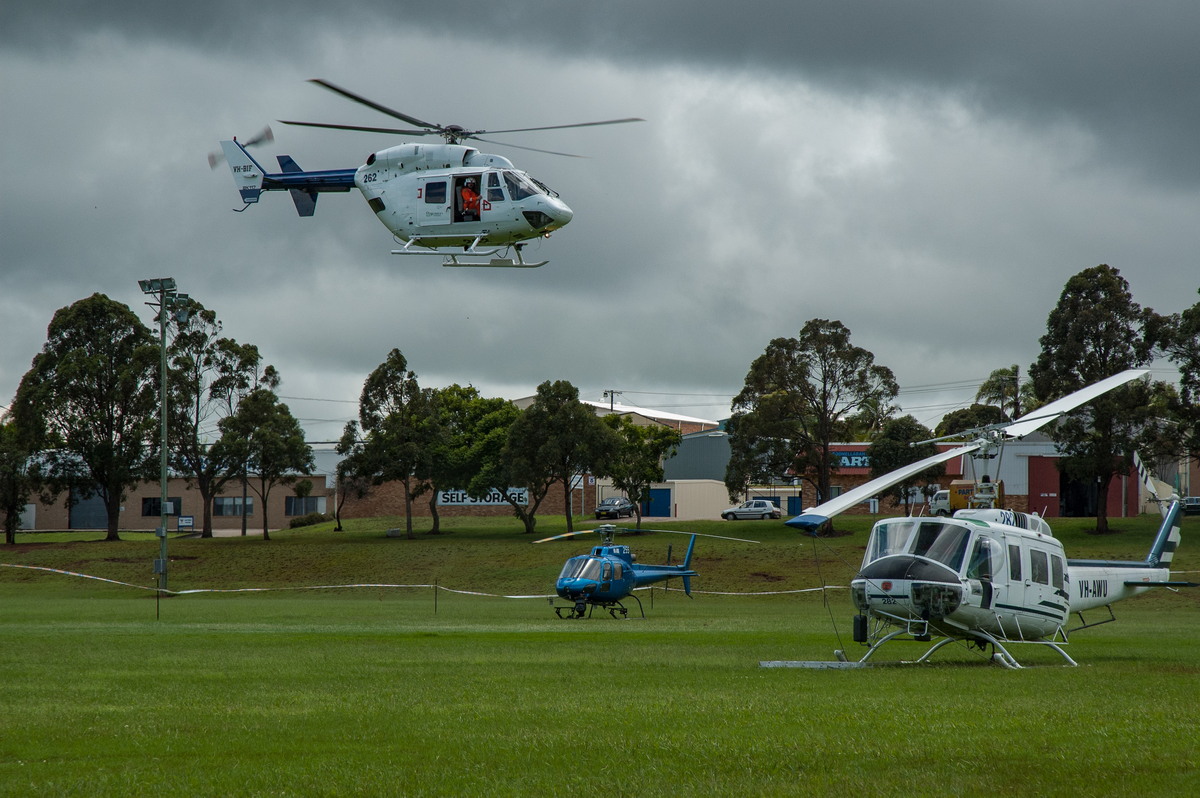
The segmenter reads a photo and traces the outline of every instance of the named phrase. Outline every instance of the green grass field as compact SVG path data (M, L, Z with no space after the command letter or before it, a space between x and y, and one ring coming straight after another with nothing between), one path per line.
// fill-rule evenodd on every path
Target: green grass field
M41 571L0 567L0 793L7 795L605 795L824 795L840 790L865 795L1192 795L1200 791L1196 725L1200 717L1200 593L1158 592L1114 606L1119 622L1076 633L1068 650L1082 667L1070 668L1045 648L1017 647L1024 671L1006 671L957 646L942 650L933 665L840 671L762 669L760 659L831 660L833 648L850 648L850 607L845 592L756 594L846 584L860 558L869 519L847 521L854 535L818 542L771 522L674 524L670 527L761 539L761 546L703 539L697 544L695 590L693 601L677 592L642 594L646 620L558 620L545 599L511 599L451 592L450 588L498 595L550 593L561 562L592 542L569 541L533 546L513 523L457 522L445 536L383 537L396 518L352 523L342 534L320 526L261 538L170 541L171 589L282 588L268 592L187 594L157 601L155 592ZM122 543L96 542L96 535L21 535L16 546L0 546L0 562L62 569L147 586L158 543L149 535L128 535ZM1055 524L1072 557L1142 558L1157 523L1147 518L1118 522L1119 534L1095 538L1080 521ZM625 538L645 562L679 561L687 538L659 533ZM1185 523L1177 570L1200 568L1200 547ZM350 583L440 585L434 588L289 589ZM542 521L541 533L561 532L562 518ZM911 655L898 646L891 660Z

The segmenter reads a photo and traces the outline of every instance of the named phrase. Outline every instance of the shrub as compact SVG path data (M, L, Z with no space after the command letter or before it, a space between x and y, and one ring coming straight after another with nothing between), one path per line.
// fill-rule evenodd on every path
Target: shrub
M331 516L318 512L314 512L291 519L289 525L290 529L318 524L334 520Z

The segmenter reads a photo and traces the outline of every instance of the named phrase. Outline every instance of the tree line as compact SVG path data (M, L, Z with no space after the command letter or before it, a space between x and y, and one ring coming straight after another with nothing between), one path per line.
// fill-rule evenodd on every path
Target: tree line
M1057 464L1069 477L1098 483L1097 533L1108 532L1107 494L1114 477L1128 472L1135 451L1147 461L1200 455L1200 302L1179 314L1164 315L1138 305L1120 271L1104 264L1080 272L1068 280L1039 340L1041 350L1022 378L1019 366L995 369L981 386L971 407L947 414L935 430L929 430L910 415L901 416L894 403L899 391L892 370L875 363L873 353L850 343L850 331L838 320L813 319L803 325L797 337L774 339L751 365L729 421L731 453L725 480L731 498L744 494L749 486L794 477L814 487L817 497L831 497L831 478L838 468L830 446L835 441L869 441L872 476L878 476L935 453L934 443L911 444L1025 416L1038 407L1126 369L1144 367L1163 357L1179 368L1179 382L1137 381L1099 397L1047 429L1064 454ZM912 488L945 474L941 465L888 491L897 502L906 502ZM996 330L1002 335L1003 321L995 321Z
M639 426L626 416L597 417L568 381L543 382L531 407L520 411L507 400L483 397L472 387L422 388L398 348L365 379L357 420L347 424L339 444L337 526L343 498L394 480L403 487L408 533L412 534L412 501L427 494L437 533L437 489L462 489L477 497L500 490L530 533L535 527L538 507L556 484L568 495L573 477L585 473L608 477L636 503L649 498L649 485L662 479L662 462L679 443L679 433L659 425ZM69 503L99 496L107 513L107 540L119 540L119 512L130 490L160 472L160 343L128 306L96 293L54 313L45 344L22 379L9 413L0 418L0 500L7 543L14 543L21 512L32 495L49 504L65 493ZM251 491L261 503L263 539L269 540L268 498L274 486L291 484L314 468L311 446L305 442L302 428L276 394L281 377L254 346L226 337L215 313L191 298L187 314L167 318L172 336L167 350L168 460L170 470L196 488L203 504L201 536L212 537L212 501L233 482L242 484L243 502ZM527 488L529 504L518 503L508 492L514 486Z
M775 338L751 364L728 421L731 455L724 480L732 498L785 475L801 479L828 497L836 467L831 444L836 441L868 441L873 470L881 474L933 452L909 443L1010 419L1125 369L1167 358L1179 368L1179 383L1136 382L1098 398L1049 429L1065 455L1059 466L1076 478L1094 479L1101 485L1097 529L1106 531L1105 498L1113 477L1127 471L1134 450L1147 459L1200 454L1200 303L1171 316L1138 306L1118 270L1102 264L1071 277L1048 317L1040 352L1023 377L1018 366L996 369L980 387L974 406L948 414L933 432L894 405L899 389L893 373L866 350L850 343L850 330L838 320L811 319L795 338ZM546 381L523 411L504 399L483 397L474 387L423 388L398 348L364 380L357 419L347 424L339 442L337 521L345 496L362 495L387 481L400 484L410 536L414 501L428 500L435 534L439 529L437 490L465 490L471 495L503 494L529 533L550 490L562 490L566 507L576 474L606 476L637 505L649 498L649 486L662 479L662 462L679 446L679 433L658 425L640 426L620 414L598 417L567 381ZM68 502L99 495L107 511L107 539L118 539L119 509L130 487L157 476L159 344L130 308L99 293L54 313L44 347L22 379L10 412L0 419L0 505L9 544L28 496L49 502L68 491ZM216 314L192 299L187 319L171 318L168 375L170 468L197 488L204 505L201 535L212 536L212 500L235 480L262 501L264 538L269 539L266 505L271 489L313 469L312 452L298 423L275 393L281 378L253 346L225 337ZM527 504L509 494L513 487L526 488ZM901 485L894 492L902 500L911 485Z
M339 527L341 503L347 495L363 496L371 488L391 481L399 484L404 500L407 535L412 536L412 509L414 501L426 496L432 521L431 535L440 532L437 493L443 489L460 489L475 497L496 493L504 497L529 534L534 531L538 510L552 489L562 490L564 508L569 506L573 480L583 473L607 477L637 505L649 498L650 485L663 479L663 461L678 448L680 433L658 424L638 425L625 415L597 416L593 408L579 400L577 388L567 381L547 381L539 385L532 403L523 410L504 399L482 397L474 387L455 385L439 389L421 388L401 351L393 348L383 363L366 378L359 403L359 419L347 424L338 445L338 482L343 488L337 510ZM518 498L510 488L526 488L525 497ZM572 513L566 512L567 531L573 531Z

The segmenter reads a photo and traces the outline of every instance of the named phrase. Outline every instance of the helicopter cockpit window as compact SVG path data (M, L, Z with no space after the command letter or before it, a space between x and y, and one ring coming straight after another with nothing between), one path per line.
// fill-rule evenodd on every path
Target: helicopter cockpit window
M431 182L425 184L424 200L426 204L438 204L445 203L447 199L447 184L443 181Z
M986 580L990 581L1001 568L1003 560L1003 549L999 542L989 537L981 536L976 541L967 570L967 577L973 579Z
M868 544L864 565L886 556L902 553L906 550L914 524L910 521L879 522L875 527Z
M520 200L535 195L543 193L533 182L523 175L516 172L504 171L504 178L508 191L510 197L514 200Z
M559 578L580 578L600 581L602 560L597 558L584 556L569 559L565 564Z
M961 568L965 555L970 531L958 525L930 522L920 523L916 536L916 542L912 552L916 555L926 557L946 565L956 572Z
M1055 555L1051 555L1051 564L1052 584L1056 589L1061 590L1064 588L1064 564L1062 558Z
M505 200L504 194L500 186L500 178L498 172L490 172L487 176L487 200L490 202L501 202Z

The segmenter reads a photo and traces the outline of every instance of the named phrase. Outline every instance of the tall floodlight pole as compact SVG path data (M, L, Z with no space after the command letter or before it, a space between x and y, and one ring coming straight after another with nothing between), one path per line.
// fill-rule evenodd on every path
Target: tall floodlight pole
M160 555L154 564L154 571L157 576L160 594L168 590L168 569L167 534L171 512L168 495L168 388L166 330L169 311L175 310L180 321L186 320L189 295L177 293L174 278L156 278L147 280L139 280L139 286L144 294L157 296L157 303L147 302L148 306L158 308L156 317L160 327L160 525L156 532L160 540Z

